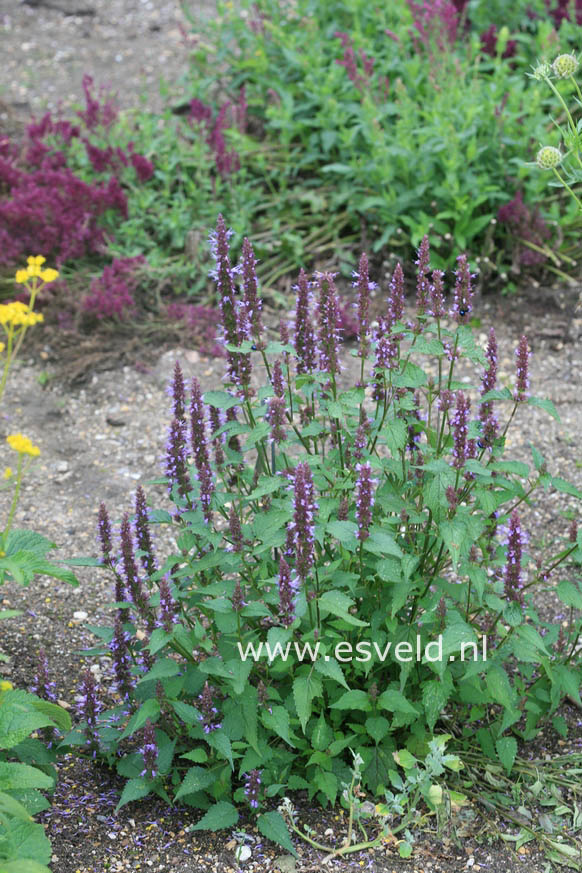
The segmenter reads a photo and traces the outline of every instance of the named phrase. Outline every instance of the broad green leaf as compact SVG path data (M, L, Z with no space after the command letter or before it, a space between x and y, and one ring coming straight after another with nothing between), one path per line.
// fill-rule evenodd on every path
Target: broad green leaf
M257 825L260 832L268 839L283 847L287 851L291 853L294 857L298 857L296 850L291 840L287 826L282 816L279 812L273 811L258 816Z
M295 745L290 738L289 713L285 707L280 705L271 706L272 711L270 712L266 709L262 709L261 714L261 719L265 727L269 730L273 731L275 735L280 737L289 745L295 748Z
M330 709L353 710L370 711L372 707L368 694L362 690L351 690L343 693L341 697L331 705Z
M556 590L559 598L565 605L573 607L577 609L582 609L582 594L578 588L571 582L563 580L558 585Z
M312 711L312 706L311 704L313 697L320 695L322 690L321 681L312 676L308 677L296 677L293 683L293 694L296 710L298 716L304 733Z
M348 596L337 590L330 590L323 593L318 601L320 609L331 613L351 625L361 627L369 626L369 623L361 620L357 618L348 611L354 606L354 602Z
M148 698L141 706L131 717L125 729L121 735L120 740L132 735L143 727L148 719L155 721L159 715L160 709L158 700L154 698Z
M327 797L331 804L334 804L338 793L338 781L337 777L334 773L320 769L318 769L315 774L313 781L314 785Z
M380 743L389 732L390 724L387 719L381 716L374 716L367 719L365 725L366 730L369 736L371 736L375 743Z
M47 789L51 789L54 784L54 779L50 776L38 769L23 763L9 762L0 761L0 791L17 790L32 788Z
M403 694L399 691L395 689L388 689L380 695L377 701L378 706L389 711L414 715L419 715L418 710L412 706Z
M315 670L326 677L334 680L349 690L342 668L335 658L331 656L325 656L325 658L320 658L315 661Z
M226 410L240 404L240 399L231 395L224 391L215 391L207 391L203 396L204 403L219 409Z
M128 803L145 798L151 791L151 785L144 779L140 777L136 777L126 782L119 801L116 808L117 811Z
M188 770L176 794L174 799L177 800L186 795L198 792L207 788L215 782L217 774L207 769L195 766Z
M200 821L192 827L192 830L206 830L215 831L234 826L238 820L239 815L235 807L230 803L226 801L219 801L208 809Z
M331 728L327 723L323 714L321 713L311 736L311 744L313 749L320 751L325 751L329 746L333 738L333 732Z
M496 742L495 746L500 760L508 774L511 772L517 753L517 740L513 737L501 737Z

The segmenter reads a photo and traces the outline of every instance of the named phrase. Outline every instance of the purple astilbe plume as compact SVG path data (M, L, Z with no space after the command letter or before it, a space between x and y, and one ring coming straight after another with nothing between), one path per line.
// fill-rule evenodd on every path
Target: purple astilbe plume
M134 527L138 548L141 553L140 558L143 568L150 577L156 570L156 563L153 545L149 525L149 520L145 492L140 484L136 490L135 505L135 514Z
M369 350L370 343L369 330L369 315L370 293L377 288L377 284L369 281L368 262L367 254L362 253L359 263L359 267L358 271L353 273L353 277L357 280L351 286L358 289L358 341L360 346L359 353L360 357L365 358Z
M253 769L248 774L244 774L246 785L244 790L245 796L251 808L256 809L259 805L259 794L261 782L261 770Z
M191 386L190 412L191 432L191 443L200 489L200 500L205 518L208 523L212 519L211 500L215 487L210 466L203 401L202 394L198 380L194 376Z
M172 382L170 388L173 404L173 417L181 421L185 421L186 400L185 391L185 383L182 370L178 362L176 360Z
M127 588L140 616L146 622L149 632L155 628L152 611L149 606L147 597L143 587L136 562L131 528L128 513L123 516L120 529L121 539L121 550L123 571Z
M334 375L340 373L339 350L339 304L333 274L329 273L317 273L316 277L319 289L318 318L319 367L323 373Z
M473 308L472 303L473 296L472 285L472 280L475 275L470 272L467 256L462 254L457 257L458 268L455 272L456 280L453 295L453 302L450 312L450 316L459 324L464 324L468 322L470 314Z
M156 741L155 729L150 719L147 719L143 729L143 745L139 750L143 759L144 769L141 771L140 776L152 780L156 778L157 772L158 749Z
M294 345L297 361L296 367L298 375L313 372L316 365L316 357L315 336L310 311L311 294L310 287L305 271L301 269L298 281L298 285L294 287L296 294L296 307L294 333Z
M197 709L201 712L200 719L205 734L207 734L222 727L219 711L214 702L214 696L217 690L206 681L202 693L197 697L198 702Z
M102 709L102 705L97 696L97 688L95 678L93 674L90 670L83 671L78 702L78 710L80 718L84 723L83 731L94 758L99 745L99 737L97 729L98 721L98 715Z
M372 521L372 513L374 502L375 489L379 481L372 478L372 473L369 461L355 466L358 474L356 485L356 519L358 527L358 538L361 542L369 537L369 528Z
M314 497L314 486L311 471L307 462L301 462L295 467L293 506L294 510L293 519L289 526L293 533L293 544L295 556L295 568L300 580L305 581L314 563L314 548L315 514L318 507Z
M244 301L248 312L252 330L252 335L254 339L258 350L265 348L265 344L262 338L263 327L262 323L261 314L262 303L258 295L258 283L256 271L256 261L252 245L249 240L245 236L242 246L242 281L244 297Z
M178 623L177 612L177 605L172 593L168 574L166 574L158 582L160 597L160 609L159 618L157 624L158 627L163 627L167 633L171 633L174 624Z
M234 591L232 597L232 605L235 612L239 612L247 605L244 599L244 593L239 580L237 580Z
M428 306L430 291L430 284L428 278L430 256L430 252L428 236L424 235L418 250L416 263L417 269L416 301L417 315L424 315Z
M273 396L268 399L267 404L267 408L266 419L270 426L270 440L277 445L286 440L287 436L285 427L286 417L286 405L284 397Z
M432 271L432 282L429 289L430 309L430 314L437 319L442 318L447 315L444 292L444 271L436 269Z
M31 689L37 696L54 703L57 699L54 691L55 687L55 682L50 680L49 675L48 661L45 650L40 649L38 656L37 667L34 684Z
M113 546L112 541L112 531L109 516L105 504L101 502L98 515L98 536L104 563L108 565L111 561L111 555Z
M496 336L493 326L490 330L485 354L489 364L482 375L481 386L481 397L495 389L497 378L498 354ZM481 401L479 409L479 419L482 425L482 437L480 441L480 448L492 447L498 433L498 421L493 409L493 401Z
M295 604L294 599L296 592L296 588L291 579L291 573L289 565L282 555L279 562L278 588L279 594L279 615L281 623L287 627L292 624L295 619Z
M225 459L223 447L225 438L224 434L216 435L222 424L219 409L213 406L209 406L209 415L211 435L215 464L218 470L224 465Z
M165 458L165 472L168 482L168 492L170 496L175 485L181 497L186 497L191 490L191 486L186 457L186 430L185 423L179 419L174 418L169 426Z
M403 321L404 315L405 300L404 277L403 271L400 263L397 263L392 276L389 287L389 300L387 322L387 329L390 329L394 323Z
M522 530L519 515L515 509L510 516L506 541L507 548L504 575L504 594L507 599L523 605L522 580L522 568L523 548L525 544L525 536Z
M133 682L130 670L131 663L130 659L129 644L130 636L124 629L122 611L118 610L115 617L113 637L109 645L111 651L116 682L117 691L124 700L129 700L133 686Z
M528 391L529 385L529 360L531 356L531 352L529 349L527 337L522 335L515 353L516 363L516 381L514 393L514 399L517 403L526 401L529 395Z
M455 412L452 420L453 438L453 468L460 469L463 467L468 456L467 438L468 428L468 421L470 406L470 398L465 396L462 391L458 391L456 397L456 403Z

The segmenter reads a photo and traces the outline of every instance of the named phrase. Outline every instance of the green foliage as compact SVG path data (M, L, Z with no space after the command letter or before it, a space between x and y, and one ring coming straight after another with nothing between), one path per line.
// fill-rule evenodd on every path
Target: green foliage
M62 731L70 731L71 723L68 713L58 705L50 703L28 692L9 688L10 683L0 683L0 700L0 872L5 873L47 873L52 849L41 825L35 822L32 816L48 807L48 803L40 791L54 789L56 773L53 766L56 756L39 738L29 736L39 731L56 728Z
M327 364L296 374L302 349L280 343L231 345L230 368L252 363L272 375L277 360L284 376L285 430L282 441L270 439L273 385L266 383L255 393L245 382L205 394L204 416L238 405L239 417L224 420L211 438L225 456L205 472L214 486L204 493L199 467L187 461L185 479L168 478L173 513L150 512L149 520L168 527L177 547L162 559L155 559L143 515L135 521L140 547L134 559L127 535L121 562L112 555L103 514L100 519L105 564L117 579L116 630L98 629L101 640L91 654L112 654L123 699L99 713L95 725L81 724L64 740L64 747L84 747L90 734L95 749L129 781L119 805L152 793L204 810L208 827L230 827L236 818L233 803L243 803L253 784L263 833L273 835L281 823L266 810L268 800L300 788L323 805L334 803L351 783L350 749L358 756L361 788L377 798L394 789L394 761L409 774L428 806L437 797L433 776L461 765L435 733L454 726L456 735L511 774L518 740L531 740L567 694L579 701L580 666L576 646L582 630L582 597L577 583L563 580L554 592L571 610L567 630L542 619L531 595L545 590L566 561L582 563L582 538L563 540L557 554L536 564L524 550L516 559L516 507L529 502L540 488L560 491L579 501L581 493L562 478L552 476L542 456L533 449L534 469L506 455L506 433L516 417L521 428L529 405L546 405L526 394L523 367L515 387L484 391L491 361L475 341L457 302L452 318L431 317L421 308L414 323L391 322L383 334L393 350L389 365L373 367L362 357L359 384L345 388ZM459 425L461 402L476 389L456 379L459 358L471 366L482 383L479 411L490 415L495 405L506 421L487 442L481 414ZM375 477L369 520L363 522L362 469ZM293 606L284 598L282 555L293 570ZM144 736L155 725L155 764L145 765ZM301 470L313 480L314 506L298 484ZM200 453L208 437L193 424L192 452ZM324 300L334 283L326 273L315 278ZM313 518L302 522L298 506L310 504ZM302 547L307 547L313 563L301 571ZM134 561L145 567L138 585ZM369 342L377 354L382 335ZM522 339L518 360L528 359Z

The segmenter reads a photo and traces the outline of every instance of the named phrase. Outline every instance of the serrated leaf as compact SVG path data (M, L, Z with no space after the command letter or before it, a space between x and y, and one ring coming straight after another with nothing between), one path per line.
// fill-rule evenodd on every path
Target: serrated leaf
M323 593L318 601L320 610L325 610L336 616L352 626L365 627L369 626L369 623L356 618L348 611L354 606L354 602L348 596L337 590L330 590Z
M127 804L144 798L151 792L151 785L144 779L140 777L137 777L126 782L119 801L116 807L116 811L117 811Z
M215 831L226 828L232 827L238 821L239 815L235 807L230 803L226 801L218 801L218 802L208 809L208 810L199 822L190 829L195 830L206 830Z
M513 737L501 737L496 742L495 746L500 760L508 774L510 773L514 763L517 752L517 740Z
M186 795L195 793L204 790L214 783L216 779L216 774L207 769L195 766L189 769L184 778L180 787L175 795L174 799L177 800Z
M542 409L550 414L556 421L560 422L560 417L553 403L549 399L545 398L529 397L527 402L531 405Z
M209 391L204 393L203 398L204 402L209 405L222 410L226 410L240 404L240 399L231 395L224 391Z
M328 656L326 658L315 660L315 670L326 677L336 681L348 690L349 690L342 668L335 658Z
M340 698L331 705L331 709L371 711L372 707L368 694L362 690L351 690L344 692Z
M396 689L388 689L379 696L377 701L377 705L382 708L392 712L396 712L414 715L418 716L418 710L412 706L403 694Z
M281 705L271 706L272 712L262 708L261 715L261 719L265 727L269 730L273 731L276 736L280 736L287 744L295 748L295 745L290 738L289 712Z
M313 698L321 693L321 682L313 677L297 677L293 683L293 694L296 710L298 716L304 733L312 711L312 707L311 703Z
M282 816L279 812L272 811L258 816L257 825L260 832L268 839L283 847L285 850L290 852L294 857L298 857L297 852L291 840L287 826Z

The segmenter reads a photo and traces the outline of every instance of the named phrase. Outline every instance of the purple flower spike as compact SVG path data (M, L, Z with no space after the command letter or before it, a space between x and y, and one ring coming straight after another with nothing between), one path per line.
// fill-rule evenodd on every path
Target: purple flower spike
M216 466L219 470L223 466L225 459L223 448L225 438L223 434L216 436L217 431L221 428L222 424L219 410L213 406L209 406L209 415L212 439L212 443L214 452L214 458Z
M296 570L300 580L305 581L314 563L314 548L315 514L318 507L314 499L314 486L311 471L307 462L302 462L295 467L294 486L294 512L293 521L288 525L292 528Z
M497 342L493 326L490 330L486 352L486 356L488 363L488 368L484 371L481 382L481 396L483 396L495 388L497 377L497 369L498 359ZM498 421L493 409L493 401L485 401L480 404L479 413L479 418L482 424L482 447L492 447L498 433Z
M156 570L156 563L149 525L149 521L145 494L141 485L139 485L136 491L135 506L135 517L134 526L138 548L142 553L140 557L141 563L148 575L152 575Z
M214 695L217 690L206 681L202 692L198 697L198 704L197 709L201 712L200 719L205 734L207 734L222 727L219 711L214 703Z
M372 473L370 464L366 462L355 467L358 473L356 485L356 517L358 528L358 538L361 542L369 537L369 528L372 521L372 511L374 503L374 492L379 480L372 479Z
M271 427L270 436L271 441L277 445L286 440L287 434L285 429L286 415L286 406L284 397L274 396L268 399L268 405L266 418Z
M385 374L381 371L386 370L394 369L397 364L398 352L398 344L394 339L382 335L377 338L376 353L373 375L374 379L373 400L378 401L384 401L386 397L385 382Z
M185 384L182 369L176 360L171 387L171 392L173 403L173 417L185 422Z
M279 600L279 614L281 623L287 627L292 624L295 619L295 606L294 599L296 591L291 579L291 572L288 564L284 557L281 557L279 563L279 576L278 580Z
M157 773L156 768L158 756L158 750L155 733L155 729L150 719L147 719L143 729L143 740L144 744L140 751L143 758L144 768L140 775L152 780L156 778Z
M248 239L244 238L242 246L242 280L244 295L244 300L252 327L252 334L256 342L258 351L265 347L262 337L263 328L261 317L261 301L258 295L258 283L256 271L256 261L252 245Z
M522 578L522 567L523 547L525 543L525 536L522 531L520 517L515 509L510 517L506 544L507 546L506 563L504 573L504 594L509 601L513 601L519 604L523 604L523 594L521 590Z
M55 682L49 679L48 659L44 650L40 650L38 655L37 670L34 683L31 690L38 696L50 702L56 702L56 695L54 691L55 687Z
M160 604L160 616L157 623L158 627L163 627L167 633L171 633L174 624L178 623L178 619L176 614L177 610L177 605L172 594L169 582L169 576L167 574L159 580Z
M259 793L261 782L261 771L257 769L254 769L244 776L246 783L244 793L251 808L256 809L259 805Z
M290 343L289 327L286 321L282 317L279 322L279 329L280 341L282 345L289 345Z
M229 512L229 533L231 542L227 548L234 552L241 552L243 549L243 536L239 517L234 505L232 505Z
M333 274L329 273L320 273L316 275L319 290L318 317L319 366L322 372L334 375L340 372L339 351L339 345L340 339L338 326L340 322L339 305Z
M116 680L117 691L124 700L128 700L131 694L133 683L130 670L129 635L123 628L123 620L121 612L118 610L116 614L113 637L110 644L110 650L112 654L113 664Z
M403 321L404 315L405 298L404 287L404 275L400 263L397 263L393 273L389 288L389 308L388 317L389 323L388 327L392 327L394 323Z
M97 730L98 719L98 715L102 707L97 695L97 688L94 675L90 670L85 670L82 675L79 704L79 715L81 719L85 724L84 731L87 743L92 750L93 757L95 756L99 743L99 738Z
M200 489L200 500L206 521L209 522L212 516L210 505L215 487L210 466L203 401L200 386L197 380L194 376L191 387L190 415L191 425L191 443Z
M529 385L529 360L531 356L531 352L529 349L527 337L522 335L515 353L516 361L516 384L514 394L515 401L520 402L526 401L529 395L528 391Z
M179 495L185 498L191 489L190 479L186 459L186 438L185 423L175 417L170 424L166 446L165 467L165 472L168 482L168 491L171 496L173 488L177 486Z
M223 217L220 213L217 220L216 231L210 235L210 244L211 252L216 264L215 268L211 274L216 281L219 295L224 337L227 343L236 344L237 338L237 330L235 310L235 296L234 273L230 262L229 247L229 239L232 235L232 231L227 230Z
M235 612L239 612L247 605L244 599L244 594L239 580L237 580L234 591L232 597L232 605Z
M255 393L251 386L252 363L250 353L238 353L229 353L233 364L231 371L231 381L242 389L242 393L245 398ZM251 323L246 301L242 300L237 302L236 308L237 330L237 344L240 345L244 342L252 340L251 329Z
M444 279L444 271L436 269L432 273L432 283L429 290L430 302L430 312L432 316L439 319L446 316L446 310L443 279Z
M468 431L468 419L470 407L470 398L466 397L461 390L456 394L456 407L452 422L453 432L453 467L460 470L464 465L468 457L467 435Z
M142 584L135 558L134 546L129 518L127 512L122 519L120 532L121 536L121 545L122 563L126 585L133 602L142 618L146 623L150 632L154 627L152 611L149 606L147 597Z
M112 534L110 520L105 504L102 502L99 507L98 522L98 535L104 563L108 564L111 560L112 544Z
M425 314L429 302L430 286L428 279L428 275L430 256L430 252L428 236L424 235L420 245L415 263L417 267L417 289L416 298L417 314L421 315Z
M315 369L316 361L315 336L310 313L311 291L305 272L302 268L299 275L298 285L294 287L297 295L294 334L294 345L297 358L297 374L311 373Z
M469 267L467 256L462 254L457 257L458 268L455 272L456 280L453 296L453 304L450 311L450 316L460 324L464 324L468 322L473 307L472 305L473 293L471 284L475 274L471 274Z
M356 280L352 286L358 289L358 339L360 347L359 352L359 356L363 358L367 356L370 344L369 331L369 314L370 292L377 288L377 284L369 281L368 264L367 254L363 253L360 259L358 272L353 275Z

